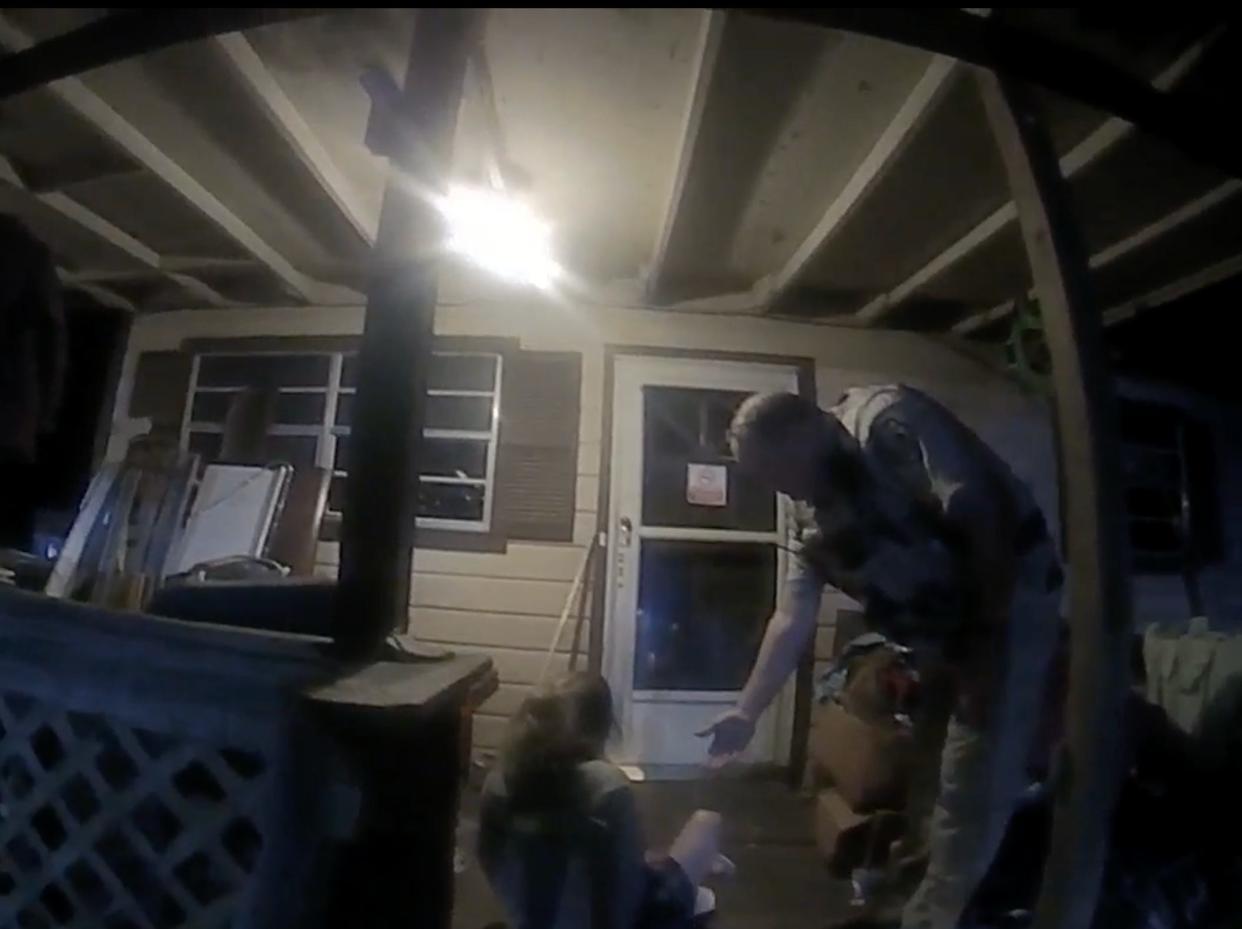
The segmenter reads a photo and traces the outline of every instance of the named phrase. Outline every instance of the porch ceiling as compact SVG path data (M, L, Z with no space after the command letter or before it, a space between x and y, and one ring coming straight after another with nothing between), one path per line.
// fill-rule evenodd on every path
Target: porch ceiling
M492 10L482 39L486 69L473 68L463 101L452 174L481 182L493 166L554 225L558 255L582 287L673 312L703 308L858 325L883 325L986 337L1031 284L1012 206L969 68L916 49L744 13L696 10ZM0 102L0 210L19 215L53 246L66 282L136 311L283 303L358 303L388 167L362 144L370 107L358 77L371 64L401 76L414 18L403 10L338 11L176 47L103 68ZM1044 93L1049 123L1078 210L1107 320L1204 286L1242 271L1242 185L1079 104ZM1096 52L1160 88L1198 95L1224 93L1236 80L1239 39L1230 31L1209 38L1192 23L1092 20L1084 13L1044 10L1026 14L1025 26ZM9 9L0 14L0 46L14 51L89 22L99 10Z

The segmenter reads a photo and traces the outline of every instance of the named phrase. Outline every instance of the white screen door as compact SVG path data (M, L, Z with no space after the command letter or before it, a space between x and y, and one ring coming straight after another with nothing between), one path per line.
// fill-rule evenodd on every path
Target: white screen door
M616 760L649 768L652 773L705 762L707 742L693 736L736 699L750 669L784 576L786 531L783 508L772 491L741 474L727 451L726 431L735 408L749 394L762 391L797 391L797 372L793 366L712 360L618 355L615 362L609 549L609 607L604 666L617 702L622 730ZM746 760L753 762L784 762L788 753L793 683L762 719Z

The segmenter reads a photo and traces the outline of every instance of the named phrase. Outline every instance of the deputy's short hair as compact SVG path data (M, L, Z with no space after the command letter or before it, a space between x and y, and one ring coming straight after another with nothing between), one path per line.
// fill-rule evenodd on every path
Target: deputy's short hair
M796 394L784 392L754 394L747 398L738 408L733 417L728 433L730 445L735 454L741 446L756 443L765 446L778 442L792 430L824 415L814 402Z

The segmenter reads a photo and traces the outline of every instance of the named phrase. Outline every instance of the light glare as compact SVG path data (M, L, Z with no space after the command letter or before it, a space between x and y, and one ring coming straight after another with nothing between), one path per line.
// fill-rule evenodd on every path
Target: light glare
M456 185L449 188L447 195L440 200L439 207L446 219L449 233L448 249L467 258L476 264L508 280L526 283L545 290L556 281L561 269L551 256L551 229L525 205L502 192L483 188Z

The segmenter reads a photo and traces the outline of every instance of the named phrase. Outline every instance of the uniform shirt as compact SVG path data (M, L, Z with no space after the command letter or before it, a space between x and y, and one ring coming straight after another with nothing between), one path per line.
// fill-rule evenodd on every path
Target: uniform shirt
M954 641L998 618L996 604L1007 600L1015 584L1049 591L1061 587L1061 571L1045 522L1029 490L991 449L942 405L916 389L895 385L851 389L830 412L857 442L862 462L849 487L841 487L841 477L826 474L815 499L795 505L795 550L788 590L801 609L817 610L823 585L832 585L863 604L870 625L907 644Z

